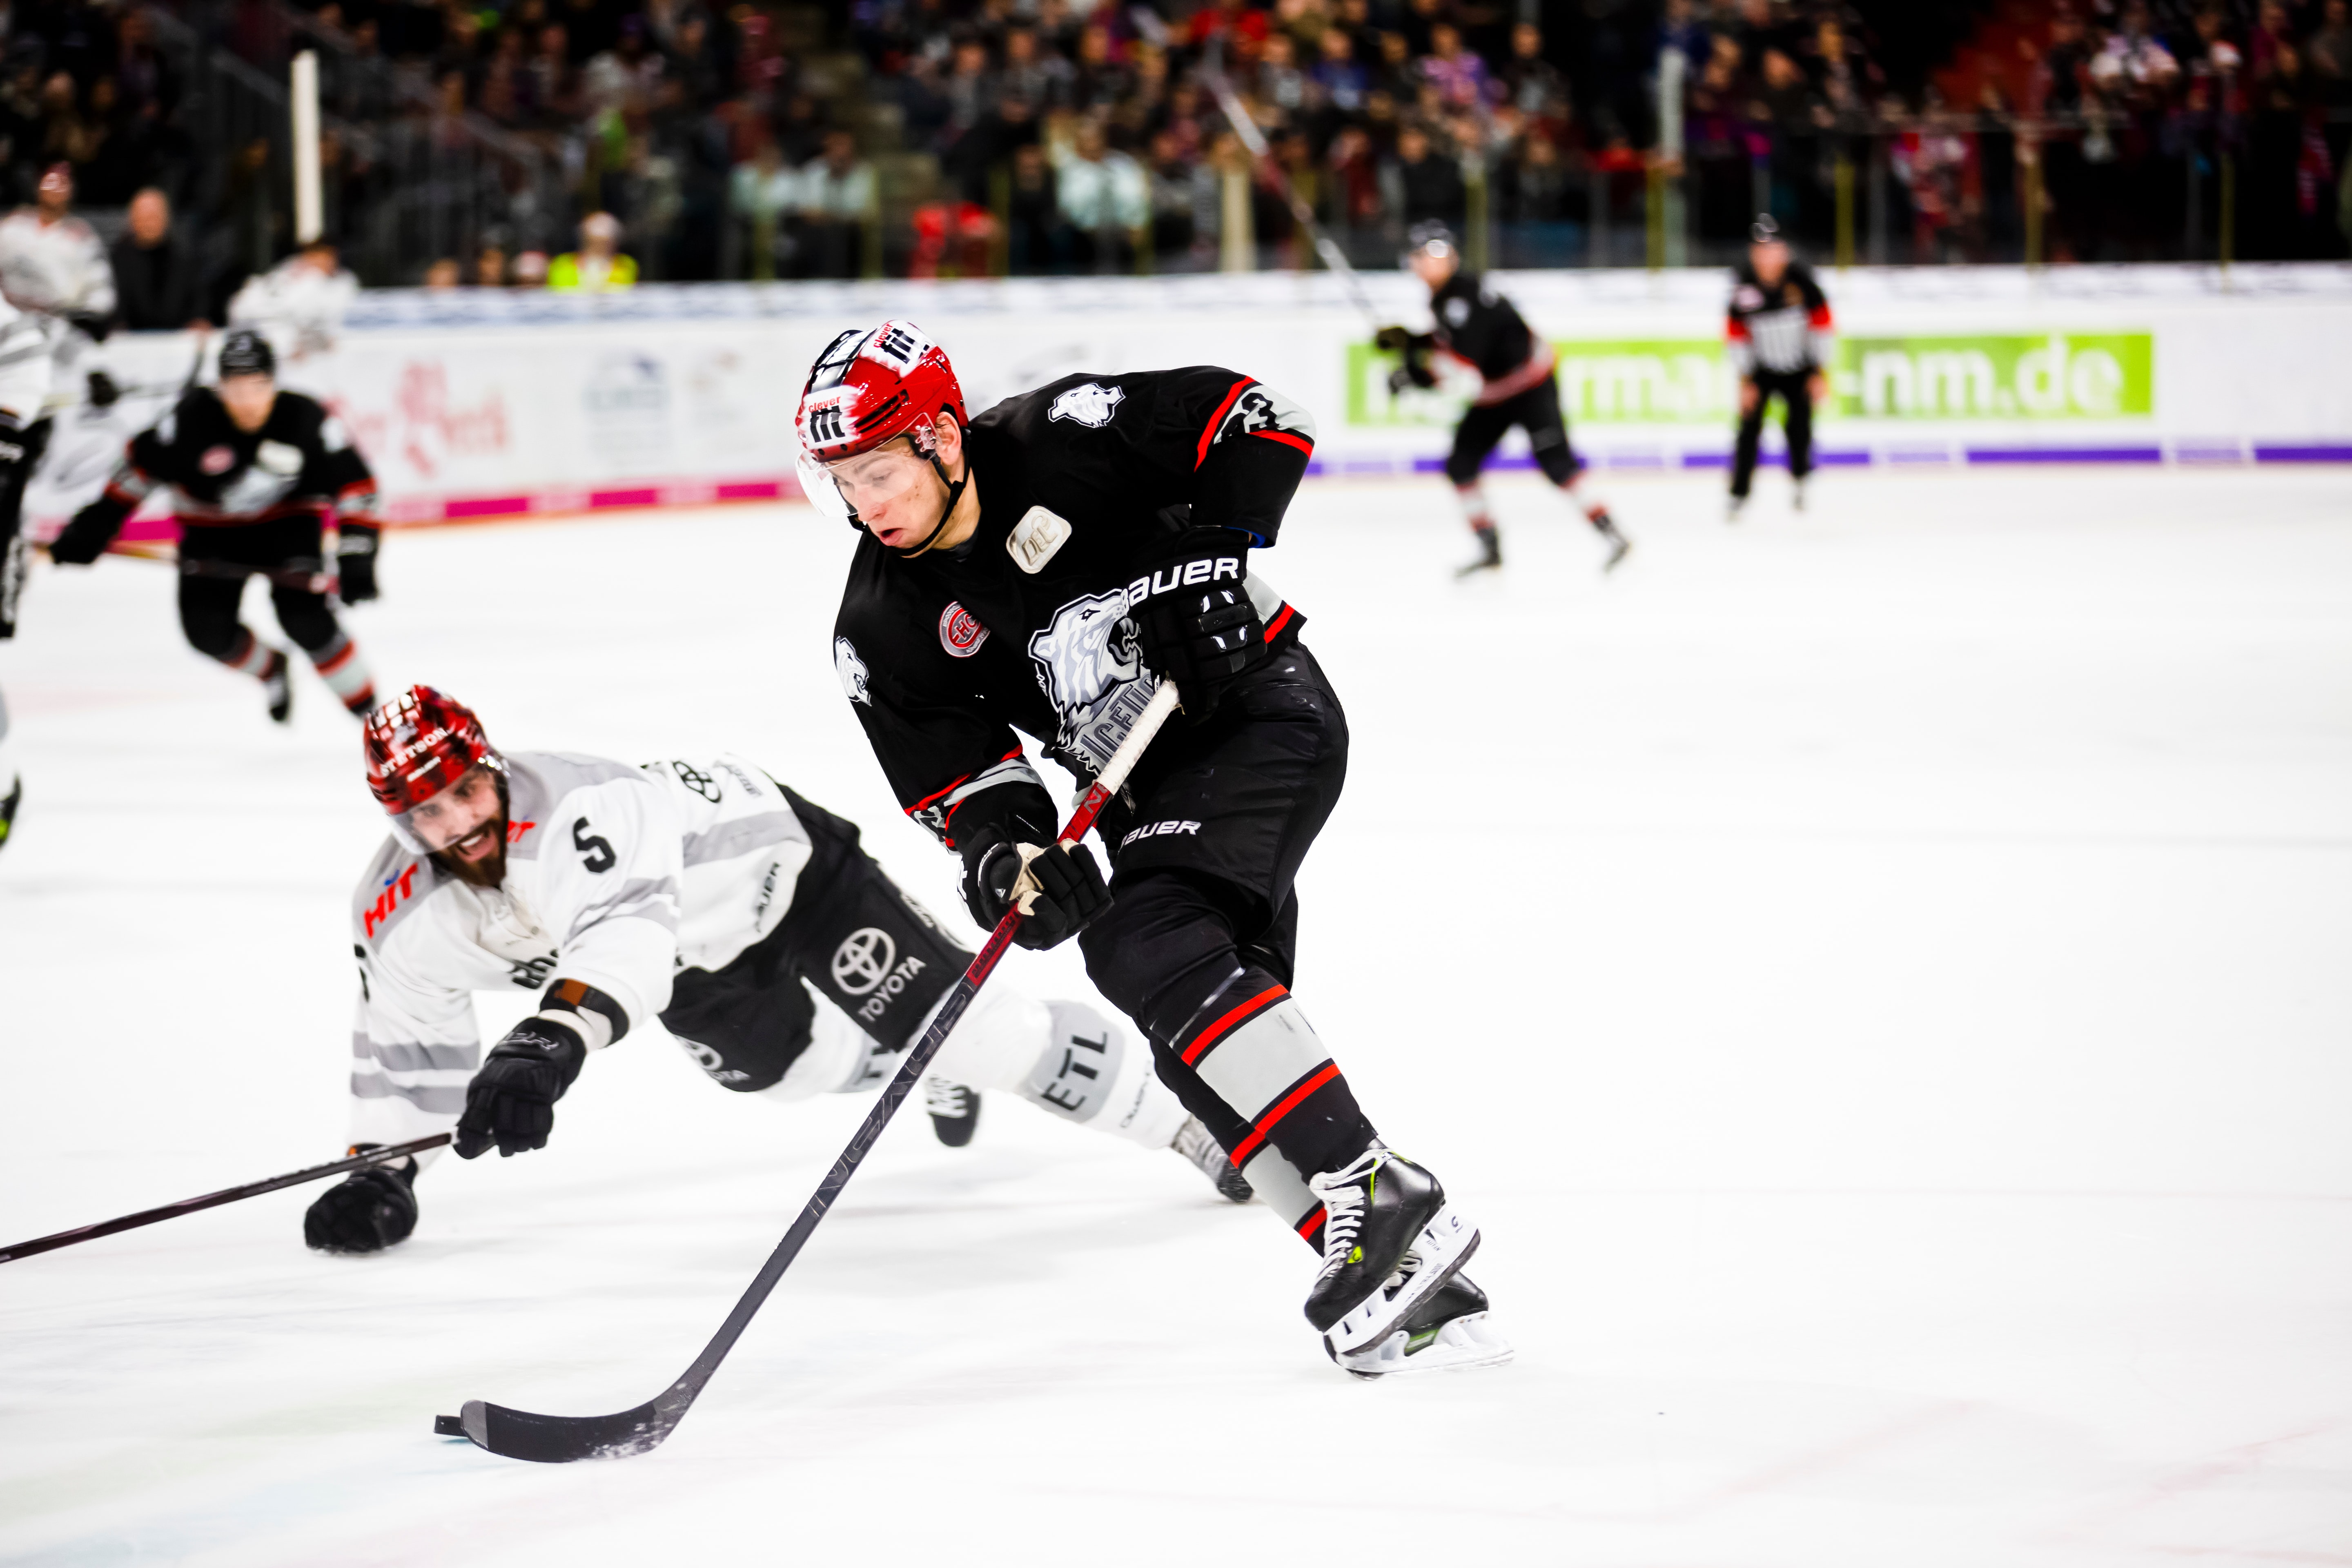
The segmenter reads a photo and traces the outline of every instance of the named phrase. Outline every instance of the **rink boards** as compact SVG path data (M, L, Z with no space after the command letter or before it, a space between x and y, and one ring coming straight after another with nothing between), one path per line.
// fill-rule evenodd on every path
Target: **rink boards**
M807 363L837 330L889 317L917 321L955 356L972 410L1061 375L1217 362L1255 374L1304 402L1319 425L1315 471L1330 476L1435 471L1467 388L1391 395L1369 337L1375 320L1427 325L1424 292L1400 272L1363 278L1361 304L1329 273L1166 278L652 287L607 297L390 289L363 295L333 362L289 370L289 382L330 397L372 458L394 521L414 522L786 497L793 493L791 415ZM1858 269L1824 275L1840 330L1818 441L1825 465L1911 468L2053 463L2217 464L2352 462L2352 384L2336 370L2352 357L2352 268L2284 266L2231 269L2166 268ZM1718 468L1727 461L1735 384L1719 338L1725 279L1715 271L1504 273L1497 282L1557 348L1563 398L1580 451L1604 471ZM178 333L118 337L106 348L122 383L156 389L100 416L71 409L59 418L58 458L32 508L51 527L100 482L121 436L154 416L185 375L192 348ZM1514 435L1496 462L1526 466L1525 437Z

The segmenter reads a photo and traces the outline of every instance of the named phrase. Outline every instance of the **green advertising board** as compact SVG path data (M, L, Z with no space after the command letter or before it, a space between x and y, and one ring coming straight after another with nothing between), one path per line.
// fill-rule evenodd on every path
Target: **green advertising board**
M1836 338L1828 415L1876 419L2029 420L2141 418L2153 416L2153 334L2144 331L2119 332ZM1706 338L1556 341L1559 385L1570 421L1583 425L1724 423L1734 416L1734 380L1720 340ZM1465 399L1459 391L1389 393L1385 378L1396 362L1361 342L1349 347L1347 416L1351 426L1444 426L1457 418Z

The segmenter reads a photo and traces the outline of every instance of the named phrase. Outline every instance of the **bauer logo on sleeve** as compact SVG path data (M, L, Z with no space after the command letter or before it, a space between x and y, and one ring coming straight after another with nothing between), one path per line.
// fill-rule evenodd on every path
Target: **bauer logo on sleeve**
M1048 413L1048 420L1066 420L1097 428L1109 424L1125 395L1123 388L1088 382L1065 391L1053 401Z
M1008 535L1007 550L1022 571L1031 575L1039 572L1071 536L1070 521L1041 506L1033 506Z
M988 639L989 630L958 603L950 602L942 612L939 623L940 638L943 649L952 657L961 658L972 657Z

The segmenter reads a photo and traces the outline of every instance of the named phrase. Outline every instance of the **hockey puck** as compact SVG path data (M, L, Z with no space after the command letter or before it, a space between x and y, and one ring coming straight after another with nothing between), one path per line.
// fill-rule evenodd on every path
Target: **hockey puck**
M436 1415L434 1431L436 1436L452 1436L463 1438L467 1436L459 1416L444 1415Z

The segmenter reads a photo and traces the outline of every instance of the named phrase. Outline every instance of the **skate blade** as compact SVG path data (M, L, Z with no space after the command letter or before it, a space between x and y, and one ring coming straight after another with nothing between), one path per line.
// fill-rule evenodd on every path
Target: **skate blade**
M1489 1312L1477 1311L1451 1320L1440 1326L1433 1338L1414 1350L1409 1333L1400 1328L1374 1347L1334 1358L1339 1365L1352 1376L1368 1381L1392 1376L1446 1371L1462 1371L1507 1363L1515 1358L1517 1348L1492 1326Z
M1335 1355L1344 1356L1384 1340L1422 1301L1459 1270L1475 1252L1480 1241L1480 1232L1449 1202L1423 1226L1408 1251L1421 1260L1419 1268L1392 1297L1376 1290L1326 1331Z

